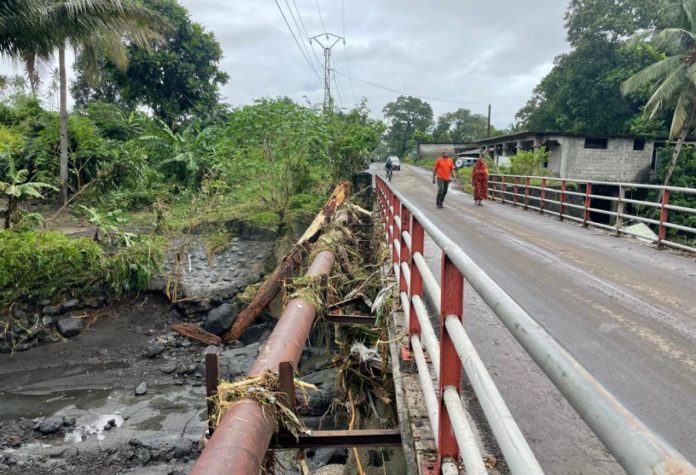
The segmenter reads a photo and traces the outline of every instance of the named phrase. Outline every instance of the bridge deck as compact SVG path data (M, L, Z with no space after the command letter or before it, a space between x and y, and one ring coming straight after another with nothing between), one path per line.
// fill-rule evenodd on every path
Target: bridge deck
M452 190L442 211L435 208L435 188L427 171L406 166L394 176L393 184L453 240L509 294L533 315L646 424L662 435L691 461L696 463L696 427L693 422L696 418L696 260L667 251L660 251L625 238L616 238L603 231L591 230L488 201L484 207L475 207L471 196ZM590 474L624 473L618 465L476 294L469 288L466 294L465 324L477 348L546 473L577 473ZM439 254L435 245L426 243L426 257L435 273L439 272Z

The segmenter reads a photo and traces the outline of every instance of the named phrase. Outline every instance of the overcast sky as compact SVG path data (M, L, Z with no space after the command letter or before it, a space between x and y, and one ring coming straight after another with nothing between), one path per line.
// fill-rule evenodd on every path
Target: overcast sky
M379 117L386 103L395 100L399 94L358 82L357 79L414 95L465 102L493 103L493 124L502 128L511 124L517 111L526 103L539 80L549 72L556 56L569 50L563 25L563 16L567 3L562 0L345 0L345 28L346 50L340 42L333 49L332 68L348 76L347 55L353 82L337 73L338 87L332 80L332 93L344 108L366 96L374 116ZM321 103L323 95L323 71L309 50L315 73L301 54L274 0L179 0L190 11L193 19L214 32L225 53L221 68L230 74L231 80L222 90L225 101L233 105L250 104L255 97L286 95L300 102L305 95L312 103ZM342 0L278 0L298 40L310 48L303 31L298 33L290 10L300 24L295 3L310 37L327 31L344 37ZM436 116L463 106L485 115L487 106L459 104L429 100ZM316 44L313 50L322 62L324 53ZM12 68L3 62L0 72L10 72ZM322 26L317 1L323 17Z

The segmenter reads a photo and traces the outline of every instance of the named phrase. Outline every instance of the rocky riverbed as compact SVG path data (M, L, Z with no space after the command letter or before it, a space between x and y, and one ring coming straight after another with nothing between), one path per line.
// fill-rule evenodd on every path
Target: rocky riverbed
M207 417L205 394L205 353L220 351L222 378L229 380L246 375L277 321L270 313L261 317L239 340L228 346L208 347L170 331L173 324L184 322L196 324L218 335L229 329L242 306L235 297L275 265L278 235L232 222L234 235L228 247L215 255L211 265L202 239L194 239L187 248L180 283L180 296L186 303L172 306L162 293L167 277L153 278L152 291L109 305L107 298L63 299L57 302L43 302L39 308L23 309L14 316L22 323L39 322L46 316L47 332L25 340L28 351L0 354L0 473L17 474L63 473L78 474L187 474L203 447ZM330 361L319 350L308 348L299 370L320 390L311 394L311 404L300 408L309 427L331 429L344 423L329 416L322 420L336 394L336 371L328 368ZM310 469L346 461L347 451L338 449L307 451ZM292 451L281 456L287 473L299 473Z

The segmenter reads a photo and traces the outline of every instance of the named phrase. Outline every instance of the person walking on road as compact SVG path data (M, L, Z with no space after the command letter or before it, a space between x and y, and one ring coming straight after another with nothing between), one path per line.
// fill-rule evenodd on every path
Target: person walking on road
M482 201L487 200L487 196L489 175L488 167L483 156L480 156L477 161L472 170L471 180L474 187L474 197L476 205L482 206Z
M449 187L450 180L456 183L456 179L455 166L453 161L449 156L449 150L443 150L443 155L439 158L437 160L434 166L433 176L432 180L433 184L437 183L437 190L436 204L437 208L444 208L443 203Z

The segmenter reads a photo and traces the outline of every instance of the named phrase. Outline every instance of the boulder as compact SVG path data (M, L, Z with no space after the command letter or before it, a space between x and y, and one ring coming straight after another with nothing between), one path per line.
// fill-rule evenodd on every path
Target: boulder
M81 332L83 327L83 323L82 319L64 318L58 321L57 326L58 330L62 336L67 338L77 336Z
M318 389L317 391L308 391L308 404L305 406L303 402L304 398L300 389L296 389L296 398L299 403L297 409L298 413L304 416L320 416L326 413L334 400L339 397L339 393L337 384L338 376L338 370L334 368L331 368L309 374L300 378L304 382L315 385Z
M226 380L230 380L238 376L247 374L251 368L258 355L260 347L260 343L256 343L241 348L226 350L220 353L221 376Z
M147 392L147 386L145 382L141 382L135 389L135 395L139 396L141 395L145 395Z
M61 417L53 416L51 417L47 417L39 424L38 429L42 434L52 434L58 432L62 428L64 424L64 419Z
M237 317L239 312L238 306L234 304L224 304L219 307L214 309L209 312L207 320L204 326L204 329L209 332L215 334L222 334L229 330Z

